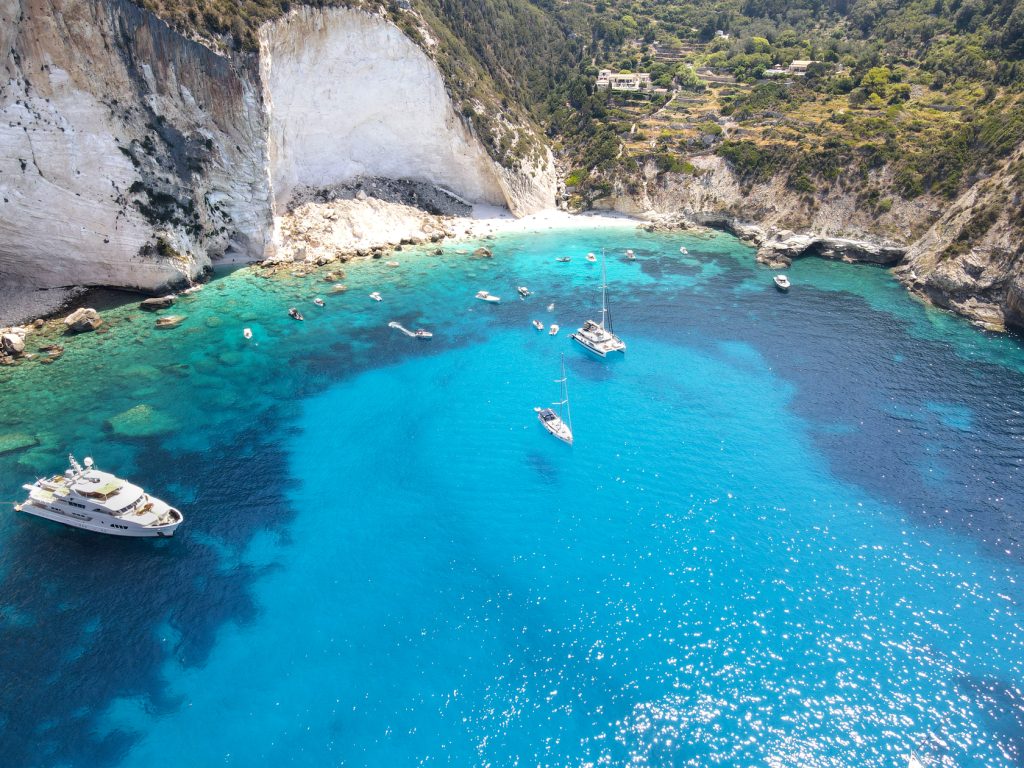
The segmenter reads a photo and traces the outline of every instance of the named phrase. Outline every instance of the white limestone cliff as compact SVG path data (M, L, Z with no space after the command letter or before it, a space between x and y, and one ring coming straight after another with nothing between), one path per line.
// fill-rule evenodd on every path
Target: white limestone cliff
M394 25L368 12L338 8L324 10L302 7L261 29L261 72L270 118L270 171L276 204L286 205L295 187L327 187L365 177L404 178L444 185L464 198L491 204L505 204L494 163L454 112L440 73L433 61Z
M229 246L260 257L266 249L269 213L259 98L242 73L206 49L179 36L149 14L120 1L90 3L75 0L0 0L0 78L0 273L12 283L46 287L74 284L110 285L155 290L193 277Z

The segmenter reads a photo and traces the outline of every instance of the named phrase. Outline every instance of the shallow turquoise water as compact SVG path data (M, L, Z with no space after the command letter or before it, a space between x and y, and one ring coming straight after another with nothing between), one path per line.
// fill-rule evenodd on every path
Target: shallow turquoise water
M347 267L349 291L317 310L308 299L328 286L314 277L266 280L242 271L222 277L172 310L189 318L175 331L145 330L152 318L115 309L109 334L75 340L55 365L6 373L0 432L30 432L41 444L0 458L3 499L38 472L58 470L71 449L181 505L188 519L173 542L110 542L19 515L0 519L3 665L0 765L646 765L903 766L911 749L933 766L1014 766L1024 761L1022 579L1022 349L1014 339L985 336L961 321L912 302L885 271L809 260L793 265L791 293L778 295L747 249L731 238L652 234L627 229L503 237L494 243L495 257L400 255L397 269L373 261ZM616 328L630 346L624 358L599 362L569 343L565 334L597 308L598 268L581 257L606 246ZM556 398L559 354L566 353L576 444L570 449L544 434L531 409ZM172 421L160 434L130 437L112 432L107 420L141 403ZM386 327L389 319L436 332L431 342L415 342ZM557 339L532 330L532 318L562 324ZM496 307L471 299L480 288L505 297ZM298 304L308 321L295 324L283 312ZM536 291L526 302L513 299L517 283Z

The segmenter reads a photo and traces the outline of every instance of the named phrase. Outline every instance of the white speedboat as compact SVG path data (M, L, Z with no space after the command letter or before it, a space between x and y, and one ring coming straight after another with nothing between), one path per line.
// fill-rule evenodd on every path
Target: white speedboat
M558 439L570 445L573 445L573 435L571 425L571 417L567 387L567 379L565 371L564 356L562 356L562 377L555 381L561 386L561 400L552 404L559 410L549 407L545 408L535 407L535 411L542 426L551 434ZM563 405L565 409L565 419L562 418L561 409Z
M243 335L246 340L252 339L253 335L251 328L247 327L243 329Z
M477 299L491 303L497 303L501 301L500 297L495 296L484 290L480 290L475 296Z
M570 335L571 338L585 348L603 358L611 352L625 352L626 344L612 332L610 312L607 305L605 267L604 261L602 258L602 298L601 321L597 322L588 319L578 331Z
M627 260L635 260L635 254L633 250L631 249L627 249L625 253Z
M70 468L62 475L39 479L34 484L22 486L29 491L29 498L23 503L15 506L16 510L78 528L113 535L131 537L171 537L183 520L182 513L164 502L145 493L142 488L108 473L95 469L91 458L84 459L85 469L73 457L69 456Z
M320 307L324 307L325 303L323 299L319 297L313 298L313 302L316 306Z
M370 292L369 296L373 301L381 302L382 298L381 294L375 291L371 293Z
M776 275L773 279L774 283L778 290L785 292L789 290L790 286L790 282L787 276L782 274Z
M558 334L560 330L560 326L557 324L551 324L549 331L549 335L554 336Z
M516 289L521 298L525 298L531 294L531 291L525 286L518 286Z
M538 320L534 320L533 319L532 324L536 330L541 331L544 329L544 324Z
M688 250L684 247L680 247L679 252L684 255L686 255L688 254Z
M298 321L303 321L304 317L296 308L292 307L288 311L289 316Z
M556 258L556 262L562 263L566 263L571 261L571 257L564 256L562 257L558 257Z
M591 263L596 262L596 256L593 252L589 252L586 256L586 260Z
M414 331L413 335L415 338L425 340L433 338L433 333L424 329L418 329Z

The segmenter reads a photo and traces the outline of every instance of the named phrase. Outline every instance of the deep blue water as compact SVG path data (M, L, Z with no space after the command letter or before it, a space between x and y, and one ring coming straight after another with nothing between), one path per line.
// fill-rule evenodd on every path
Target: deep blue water
M131 307L106 312L110 333L75 338L58 363L0 372L0 433L29 433L39 445L0 456L0 500L20 499L20 483L63 467L68 450L133 479L184 510L187 522L170 542L110 540L13 513L0 516L0 766L391 765L903 766L912 749L930 766L1024 766L1024 511L1024 351L1017 339L985 335L958 319L913 302L884 270L807 260L793 265L791 293L779 295L748 249L730 237L650 234L627 227L599 232L558 232L501 237L490 261L469 258L473 246L450 246L442 257L402 252L397 269L376 261L348 265L346 294L329 295L319 275L268 280L243 270L222 276L172 310L189 317L178 330L160 331ZM581 257L606 246L615 326L630 347L622 359L593 360L568 341L566 334L599 307L599 268ZM558 398L559 353L566 355L576 443L571 449L542 432L531 409ZM107 420L140 404L154 408L151 434L119 434ZM415 342L386 327L389 319L434 330L433 341ZM559 338L533 331L532 318L563 326ZM496 307L472 299L480 288L504 296ZM298 304L308 320L297 324L283 313ZM536 291L526 302L514 298L518 283Z

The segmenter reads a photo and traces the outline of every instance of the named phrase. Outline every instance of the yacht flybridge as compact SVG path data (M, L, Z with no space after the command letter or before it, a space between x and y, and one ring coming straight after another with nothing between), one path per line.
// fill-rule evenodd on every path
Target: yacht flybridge
M602 253L602 298L601 321L598 323L588 319L577 332L570 334L571 338L588 350L602 357L606 357L609 352L625 352L626 344L612 332L610 313L607 305L606 290L605 261Z
M91 458L84 459L84 469L73 456L69 456L69 469L63 474L37 480L34 484L22 486L29 491L29 499L15 506L15 510L38 516L74 527L106 534L131 537L171 537L183 520L181 512L162 501L145 493L143 489L111 474L95 469Z

